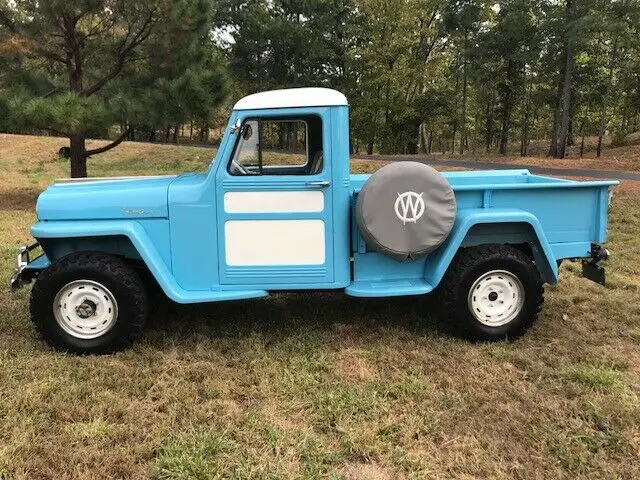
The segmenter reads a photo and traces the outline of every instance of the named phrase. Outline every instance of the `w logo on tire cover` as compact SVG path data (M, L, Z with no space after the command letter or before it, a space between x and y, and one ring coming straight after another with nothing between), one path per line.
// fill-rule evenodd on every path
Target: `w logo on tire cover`
M408 223L415 223L425 214L425 205L423 197L424 192L419 194L413 191L409 191L402 194L398 193L398 197L395 202L395 206L394 206L396 215L405 225Z

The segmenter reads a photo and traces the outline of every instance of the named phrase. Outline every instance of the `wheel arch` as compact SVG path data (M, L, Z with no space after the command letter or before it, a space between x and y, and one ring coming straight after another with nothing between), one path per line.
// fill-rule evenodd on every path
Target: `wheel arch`
M554 285L558 282L558 267L551 248L538 219L531 213L519 210L497 210L474 209L460 211L453 231L445 243L431 256L427 258L425 266L425 279L435 287L440 283L456 254L462 248L491 244L503 244L512 246L523 252L534 261L543 280L547 283Z
M84 251L91 251L111 254L135 261L145 266L151 275L169 298L178 301L180 288L177 284L167 263L170 251L163 255L154 244L146 230L137 222L119 221L101 222L92 221L88 222L41 222L32 226L32 233L42 246L50 262L54 262L69 254Z
M131 240L127 235L121 234L115 234L113 235L91 236L79 236L59 238L53 238L39 237L38 240L49 260L54 262L72 253L83 251L91 251L100 252L116 256L121 257L127 260L142 260L141 256Z

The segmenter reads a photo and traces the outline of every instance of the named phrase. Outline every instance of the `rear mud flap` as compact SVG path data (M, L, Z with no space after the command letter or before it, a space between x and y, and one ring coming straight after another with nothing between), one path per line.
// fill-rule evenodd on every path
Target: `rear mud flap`
M582 272L584 277L590 280L603 286L605 286L606 282L605 269L604 267L598 265L592 261L582 261Z

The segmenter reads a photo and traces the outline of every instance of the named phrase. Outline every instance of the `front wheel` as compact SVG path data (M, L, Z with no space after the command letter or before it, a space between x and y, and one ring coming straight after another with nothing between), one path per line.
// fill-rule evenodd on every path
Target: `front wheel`
M542 307L544 290L543 283L537 268L531 259L515 248L502 245L485 245L461 250L453 261L441 285L443 314L464 337L479 340L499 340L518 337L526 331L535 321Z
M141 331L147 316L147 296L142 281L135 271L120 258L100 253L83 252L63 257L40 274L31 292L30 307L32 320L37 330L47 343L58 349L80 354L109 353L127 347Z

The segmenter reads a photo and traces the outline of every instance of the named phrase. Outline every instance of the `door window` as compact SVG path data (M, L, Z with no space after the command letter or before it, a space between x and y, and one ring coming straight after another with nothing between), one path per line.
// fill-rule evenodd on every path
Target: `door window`
M320 118L312 116L303 118L289 119L252 119L245 121L237 132L238 138L229 166L229 173L233 175L314 175L322 172L324 165L324 157L322 147L322 126Z

